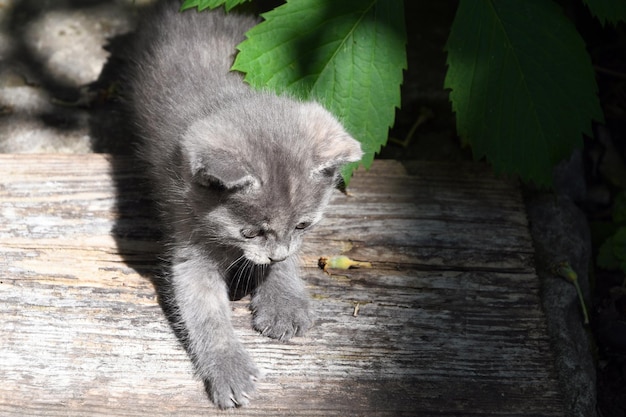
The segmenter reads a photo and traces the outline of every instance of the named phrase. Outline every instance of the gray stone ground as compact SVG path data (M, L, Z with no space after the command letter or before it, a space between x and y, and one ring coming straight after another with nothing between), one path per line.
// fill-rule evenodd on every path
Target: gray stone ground
M568 415L573 417L596 416L596 369L591 353L593 344L591 336L584 324L582 309L574 285L563 278L556 276L552 269L561 262L568 262L576 273L590 315L591 311L589 280L589 272L592 252L590 233L585 214L575 203L584 199L586 195L586 190L581 152L575 152L570 161L561 163L555 171L555 193L535 193L526 200L529 221L534 242L537 272L541 282L543 307L548 319L547 324L553 350L556 356L555 364L558 375L562 383L564 399L567 407Z
M152 0L0 0L0 153L39 153L50 152L85 153L100 149L115 149L114 145L96 146L90 123L90 111L87 107L60 105L80 98L80 88L97 80L108 55L103 48L109 38L130 31L141 8ZM564 168L558 172L559 195L536 195L529 199L529 218L536 245L538 273L543 285L544 308L547 313L551 337L557 357L557 366L570 416L590 417L595 415L595 368L591 357L588 336L583 327L575 291L570 284L554 276L550 271L551 265L566 259L573 265L587 291L587 273L590 251L586 220L573 201L584 197L584 183L577 174L583 171ZM434 63L430 71L412 67L406 75L404 105L411 110L398 115L398 122L411 124L419 112L414 103L427 103L435 113L434 120L418 131L411 150L390 146L383 151L387 157L410 156L457 160L464 157L454 138L453 120L445 93L441 89L445 57L441 50L449 26L443 24L425 29L436 36L434 42L419 31L420 26L429 24L429 16L445 13L450 22L453 15L449 10L441 10L441 2L423 2L425 8L416 12L415 16L422 16L423 22L416 21L411 34L421 54L427 54L426 61Z
M27 153L60 152L83 153L92 151L92 141L89 130L89 113L84 107L62 106L57 103L77 100L80 88L97 80L108 55L103 48L108 38L130 31L133 27L138 8L145 4L146 0L89 1L53 0L0 0L0 152Z

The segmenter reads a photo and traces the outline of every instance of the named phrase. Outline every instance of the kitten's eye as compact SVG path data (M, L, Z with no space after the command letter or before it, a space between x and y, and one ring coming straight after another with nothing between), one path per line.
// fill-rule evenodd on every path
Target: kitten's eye
M310 222L302 222L296 225L296 229L301 230L308 228L311 224Z
M264 232L262 229L242 229L241 232L242 236L248 239L251 239L256 237L263 236Z

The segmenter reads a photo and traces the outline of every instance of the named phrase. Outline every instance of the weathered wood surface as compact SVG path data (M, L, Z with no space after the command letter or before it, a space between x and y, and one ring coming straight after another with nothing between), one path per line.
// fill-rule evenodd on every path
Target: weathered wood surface
M319 319L307 336L282 344L251 331L246 299L232 303L237 332L265 374L252 405L227 414L246 416L554 416L563 415L543 314L539 305L539 283L533 267L533 251L521 196L516 184L496 179L477 166L419 163L415 175L408 176L399 162L378 161L369 173L359 172L352 181L349 196L336 192L324 223L309 235L302 258ZM150 278L155 265L155 221L143 206L139 175L127 160L100 155L0 156L0 415L105 416L215 415L221 413L211 405L160 308ZM330 277L315 267L319 256L341 254L373 263L373 269L335 271Z

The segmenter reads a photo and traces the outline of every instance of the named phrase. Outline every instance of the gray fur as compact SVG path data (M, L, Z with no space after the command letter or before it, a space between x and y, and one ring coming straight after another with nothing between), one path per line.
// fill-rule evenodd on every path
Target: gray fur
M177 13L177 1L158 6L156 12L145 20L138 34L128 78L130 111L140 139L139 153L145 161L163 217L163 229L170 243L171 279L174 306L186 337L187 349L213 401L222 409L247 404L259 371L235 335L230 321L229 286L255 285L251 301L254 328L266 336L282 340L303 334L314 322L307 292L298 272L297 254L303 234L320 220L342 165L360 159L362 154L359 143L351 138L333 116L316 103L305 103L266 92L257 92L245 85L240 74L229 71L238 43L243 40L245 31L257 22L253 18L221 11Z

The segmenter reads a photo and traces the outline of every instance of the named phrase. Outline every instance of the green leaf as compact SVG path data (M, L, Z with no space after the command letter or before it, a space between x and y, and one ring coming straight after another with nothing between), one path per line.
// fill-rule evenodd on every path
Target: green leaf
M619 226L611 221L605 221L593 220L589 222L589 226L591 238L592 247L597 248L601 246L608 238L615 234Z
M404 14L402 0L293 0L263 15L265 20L247 33L248 39L238 46L240 51L232 68L246 73L245 80L257 89L270 88L280 93L287 93L306 99L315 99L340 119L348 131L361 143L365 154L361 162L367 169L371 164L374 156L386 142L389 128L393 123L396 107L400 106L400 85L402 81L402 71L406 66ZM346 182L358 164L351 164L343 174Z
M623 192L616 196L615 201L613 206L612 215L613 221L617 224L626 226L626 191L621 191Z
M619 260L615 257L613 253L612 240L608 238L600 247L598 251L597 260L597 264L602 268L609 270L615 270L619 268Z
M451 89L450 97L457 119L457 129L460 136L470 144L477 159L486 157L497 171L518 174L525 180L542 185L551 185L552 167L582 144L582 133L592 136L591 121L604 119L599 104L593 68L582 39L554 2L542 0L461 0L446 47L449 66L444 87Z
M184 1L181 7L181 11L192 8L197 7L198 11L204 10L208 8L213 9L224 5L227 12L228 11L240 4L250 1L251 0L184 0Z
M620 269L626 273L626 227L620 227L615 234L606 241L599 249L597 261L599 266L608 269Z
M597 17L604 26L608 22L614 25L621 21L626 21L626 1L622 0L583 0L593 15Z

